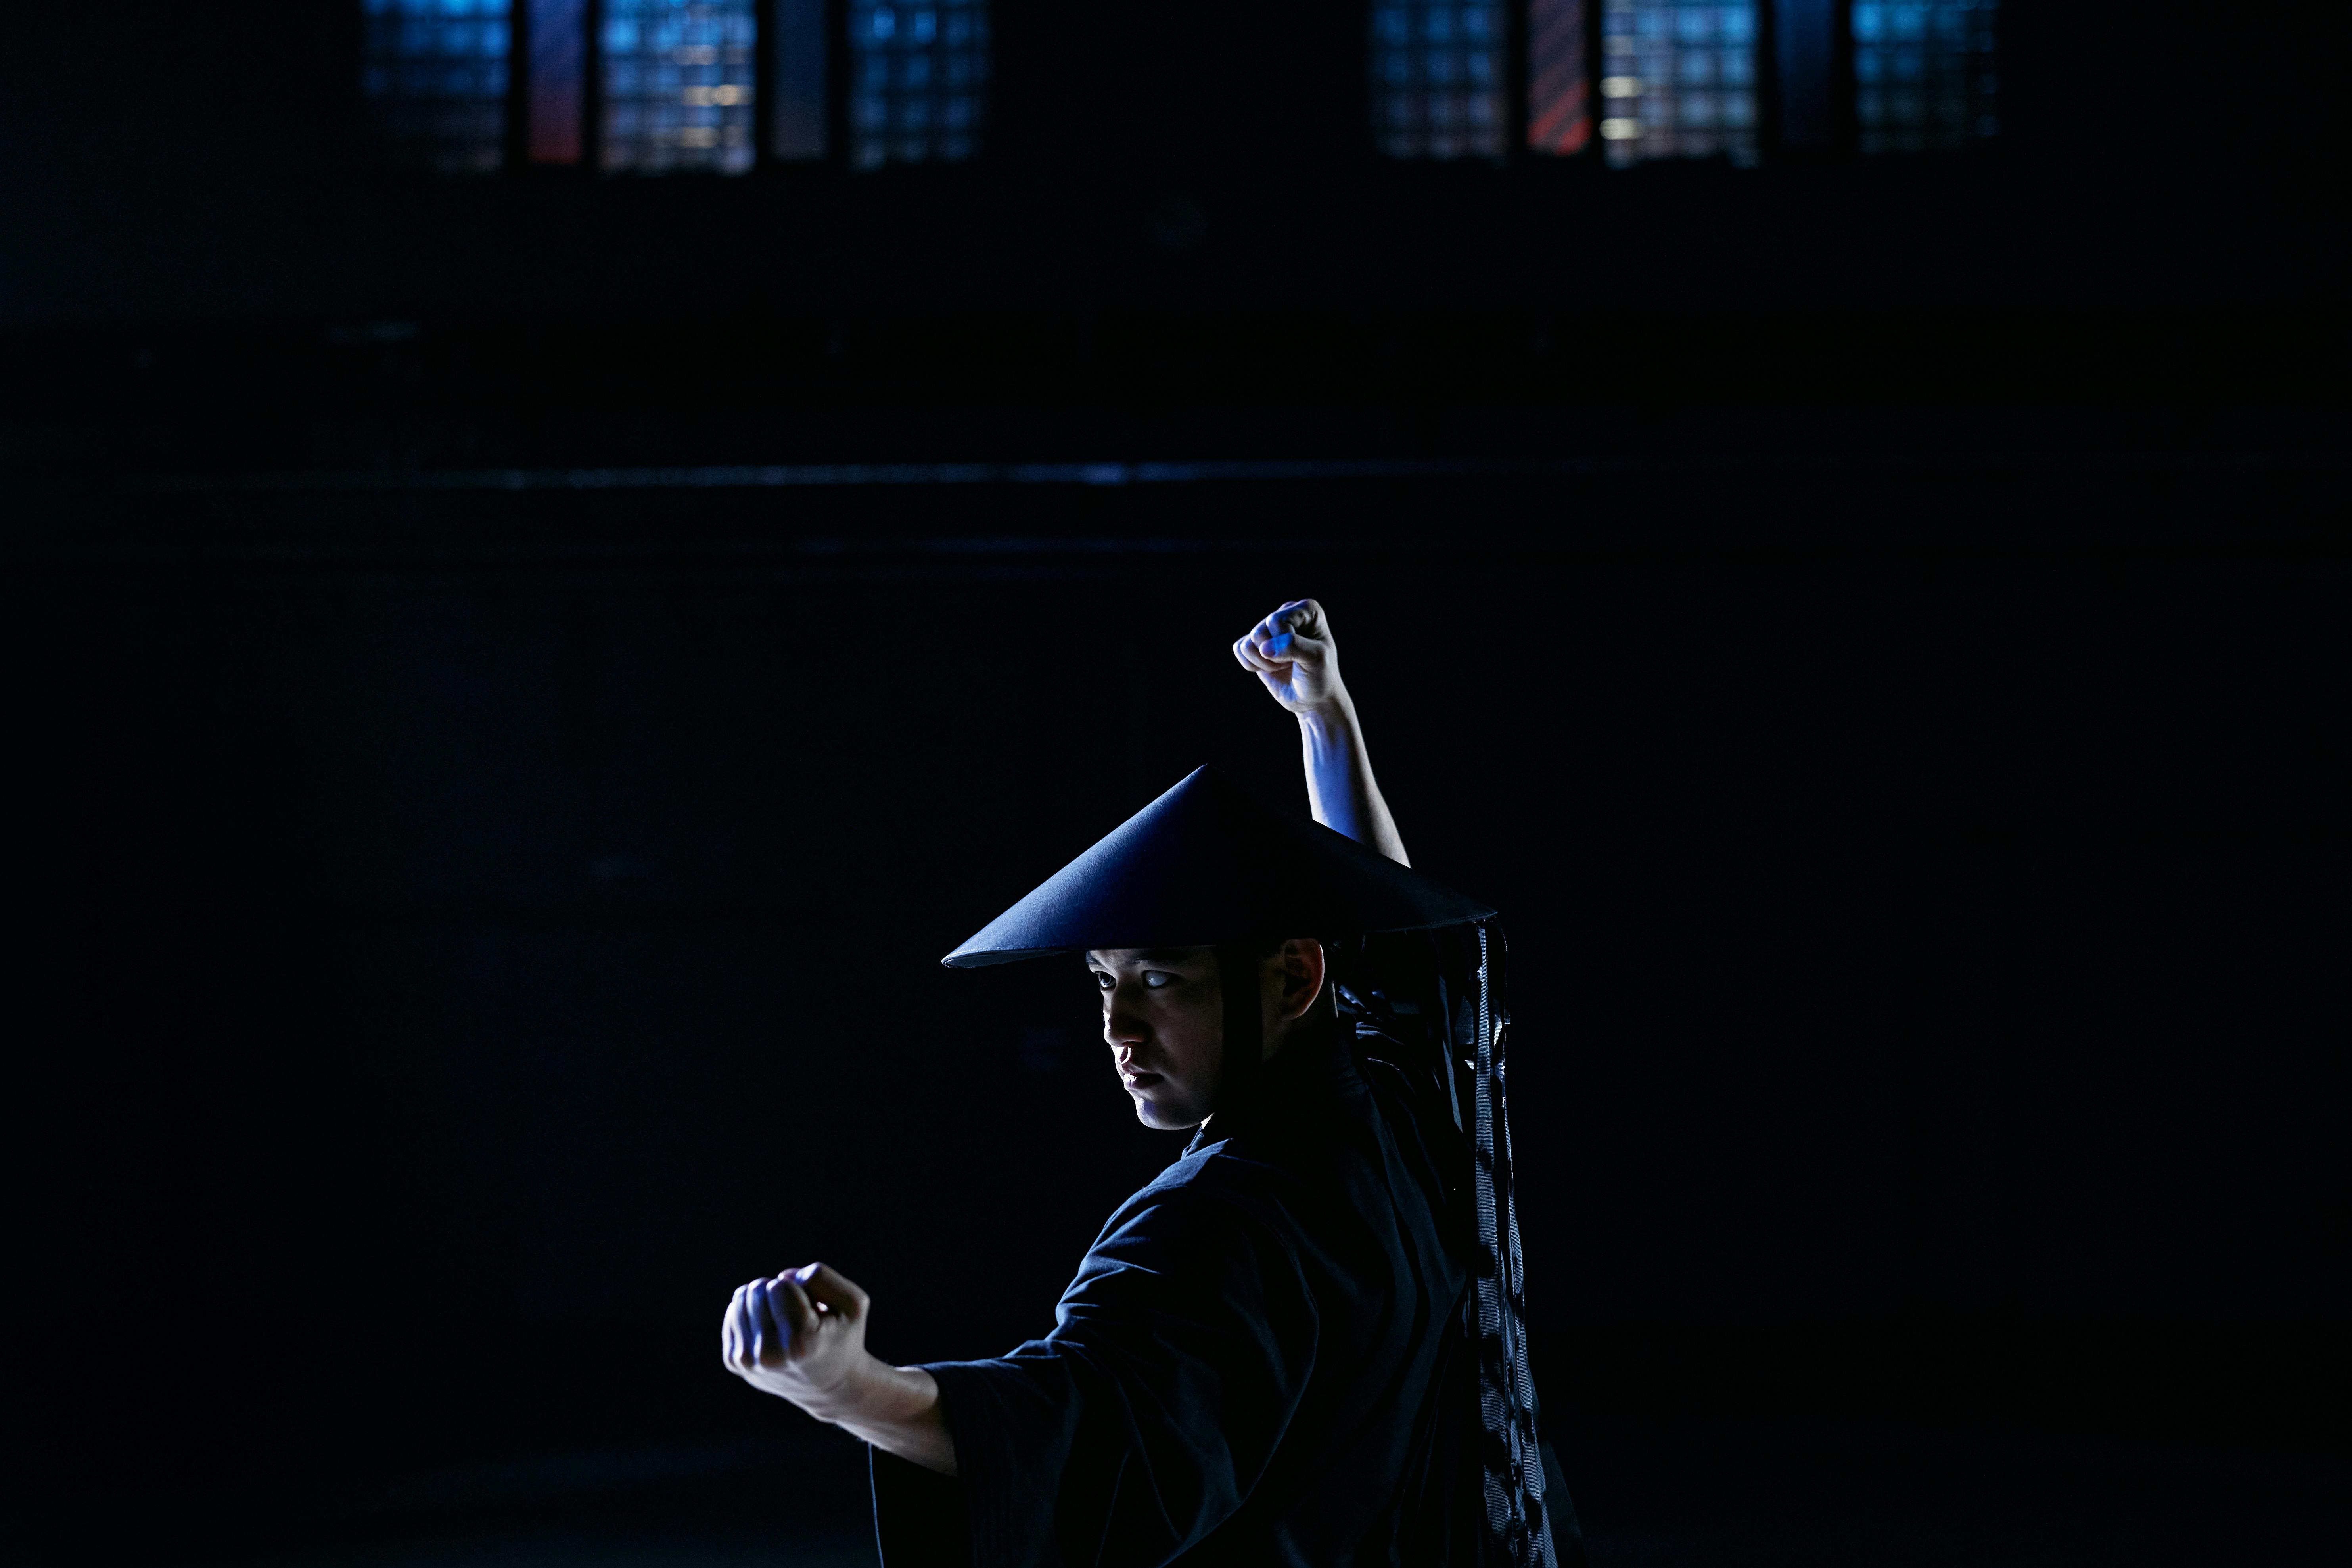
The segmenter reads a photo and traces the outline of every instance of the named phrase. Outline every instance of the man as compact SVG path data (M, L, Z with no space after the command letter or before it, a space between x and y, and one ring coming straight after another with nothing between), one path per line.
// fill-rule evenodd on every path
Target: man
M867 1296L822 1263L751 1282L736 1292L722 1330L729 1370L871 1444L877 1526L887 1564L1464 1564L1548 1568L1581 1562L1580 1538L1538 1418L1527 1363L1502 1099L1490 910L1414 874L1372 771L1324 611L1305 599L1284 605L1234 645L1235 656L1299 721L1315 826L1272 810L1205 768L1188 777L948 957L952 967L1081 950L1103 997L1106 1040L1139 1119L1154 1128L1199 1129L1181 1158L1115 1213L1062 1299L1052 1333L994 1361L893 1368L864 1350Z

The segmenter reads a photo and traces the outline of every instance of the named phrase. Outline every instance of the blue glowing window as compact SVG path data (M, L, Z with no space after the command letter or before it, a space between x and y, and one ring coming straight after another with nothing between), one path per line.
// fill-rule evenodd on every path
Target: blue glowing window
M1906 153L1956 149L1984 142L1998 134L1997 0L1856 0L1852 8L1856 121L1864 153Z
M1375 0L1370 16L1370 61L1375 142L1382 153L1396 158L1500 157L1504 149L1507 107L1504 79L1507 48L1504 6L1487 0Z
M753 105L755 22L753 0L605 0L602 35L604 52L603 164L609 170L656 173L681 171L746 172L754 164Z
M362 91L373 131L393 163L447 172L481 172L498 169L503 162L510 24L509 0L363 0Z
M876 3L872 0L851 0L846 23L851 68L849 109L851 161L860 170L898 163L960 162L978 152L986 107L991 56L990 14L985 0L928 0L922 4Z
M1756 61L1757 22L1754 0L1604 0L1601 131L1610 163L1619 166L1651 158L1724 156L1739 164L1754 163L1757 154Z

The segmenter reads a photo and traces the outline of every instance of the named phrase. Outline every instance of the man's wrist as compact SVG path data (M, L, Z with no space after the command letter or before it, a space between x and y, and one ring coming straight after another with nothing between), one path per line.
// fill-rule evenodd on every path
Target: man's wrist
M919 1370L897 1368L867 1353L848 1376L803 1406L811 1415L844 1427L890 1423L907 1419L936 1398L936 1384Z
M1357 725L1357 716L1349 695L1342 688L1314 706L1296 710L1296 715L1307 742L1317 749L1343 749L1352 738Z
M946 1451L944 1467L922 1457L934 1446L926 1434L944 1431L937 1381L921 1367L895 1367L870 1358L845 1399L821 1413L812 1408L811 1413L862 1440L952 1475L952 1448Z
M861 1358L838 1378L823 1387L810 1387L805 1395L795 1400L807 1414L818 1419L835 1424L856 1418L861 1410L873 1401L873 1372L886 1369L877 1357L862 1352Z

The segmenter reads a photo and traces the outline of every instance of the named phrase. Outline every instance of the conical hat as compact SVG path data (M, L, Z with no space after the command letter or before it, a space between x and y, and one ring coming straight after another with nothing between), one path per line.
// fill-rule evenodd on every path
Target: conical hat
M1496 912L1325 826L1276 809L1221 773L1202 766L1034 890L942 960L950 967L972 967L1087 949L1190 946L1313 935L1329 936L1418 929L1490 919Z

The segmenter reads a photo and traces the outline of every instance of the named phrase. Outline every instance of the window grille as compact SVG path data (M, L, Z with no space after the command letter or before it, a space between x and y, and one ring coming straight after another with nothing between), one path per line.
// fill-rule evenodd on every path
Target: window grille
M1507 118L1506 11L1494 0L1377 0L1371 12L1370 64L1375 136L1381 152L1397 158L1498 158L1503 154Z
M922 4L877 3L873 0L851 0L847 29L851 58L850 137L853 166L868 170L897 163L958 162L971 158L978 149L989 78L990 15L984 0L928 0Z
M1998 130L1997 0L1857 0L1851 9L1856 115L1860 149L1866 154L1958 149L1996 136Z
M508 0L363 0L362 89L373 132L392 163L452 173L491 171L502 166L504 153L510 20Z
M1739 164L1752 163L1757 157L1756 5L1716 0L1604 0L1601 131L1610 164L1621 166L1651 158L1724 155Z
M752 167L755 19L752 0L605 0L604 25L604 112L602 162L608 170L657 173L695 170L738 174Z

